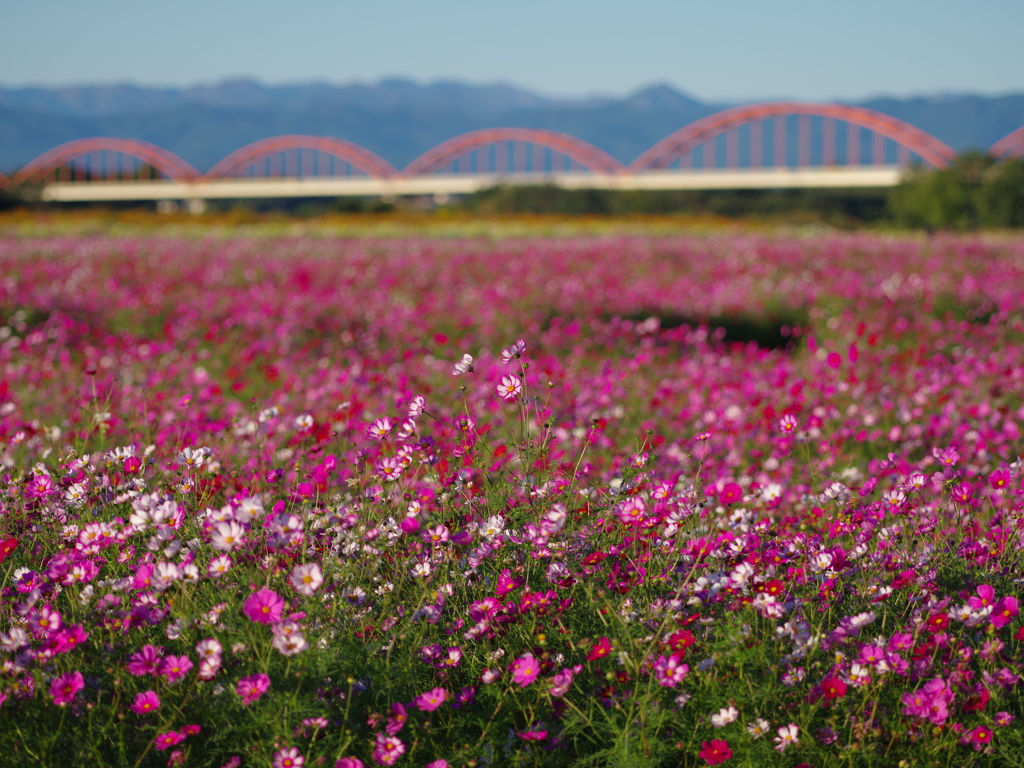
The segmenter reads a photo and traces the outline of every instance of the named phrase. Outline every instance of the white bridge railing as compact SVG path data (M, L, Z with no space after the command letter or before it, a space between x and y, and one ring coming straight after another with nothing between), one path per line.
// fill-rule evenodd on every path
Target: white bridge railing
M813 167L649 171L633 174L564 173L558 174L452 174L383 179L361 177L241 178L196 182L160 181L120 181L56 182L45 185L40 191L40 199L53 202L97 202L171 200L195 200L308 197L456 195L465 194L500 185L527 185L550 184L569 189L676 190L824 188L880 188L898 184L906 169L899 166L817 166Z

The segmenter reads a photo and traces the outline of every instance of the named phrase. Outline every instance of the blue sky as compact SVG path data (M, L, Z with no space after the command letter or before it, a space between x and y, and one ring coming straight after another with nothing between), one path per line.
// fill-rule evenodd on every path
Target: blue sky
M788 0L713 0L703 3L665 0L546 0L413 2L406 0L293 0L289 2L202 0L85 0L36 0L6 3L0 17L0 86L95 84L120 82L178 86L216 82L231 77L252 77L270 84L318 80L341 84L401 75L422 82L448 78L474 83L505 82L555 96L621 95L653 83L667 83L704 100L725 101L787 97L806 99L858 99L876 95L1024 92L1023 0L859 0L855 2Z

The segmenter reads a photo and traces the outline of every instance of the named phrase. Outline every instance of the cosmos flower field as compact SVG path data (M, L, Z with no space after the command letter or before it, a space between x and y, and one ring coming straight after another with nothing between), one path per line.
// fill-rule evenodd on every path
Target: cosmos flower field
M4 766L468 766L1010 766L1024 763L1021 620L1024 393L1024 240L622 236L491 239L171 238L155 236L0 239L0 738Z

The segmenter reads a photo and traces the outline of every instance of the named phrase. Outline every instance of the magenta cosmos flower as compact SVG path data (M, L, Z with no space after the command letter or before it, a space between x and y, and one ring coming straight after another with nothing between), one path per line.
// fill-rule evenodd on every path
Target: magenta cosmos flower
M180 743L185 740L186 735L175 731L172 731L167 733L158 735L154 740L154 745L157 750L165 750Z
M193 668L193 664L187 656L175 656L171 655L163 659L159 665L158 672L170 683L176 682L182 678Z
M141 715L149 712L154 711L160 707L160 699L154 691L147 691L142 693L137 694L130 708L134 712Z
M447 691L443 688L435 688L415 697L414 702L417 708L421 711L432 712L439 708L445 701L447 697Z
M277 593L272 590L265 588L251 594L247 599L243 607L243 611L249 619L255 622L266 624L277 623L281 618L284 606L284 601Z
M240 678L236 687L236 693L241 697L243 705L248 705L257 700L269 689L270 683L269 677L265 674L260 673L255 675Z
M71 702L78 691L84 688L84 680L82 674L76 671L59 676L52 681L50 691L55 704L63 706Z
M129 673L135 676L143 676L149 674L154 675L158 674L158 670L162 659L162 650L151 645L146 645L139 651L131 656L127 665L127 669Z
M525 687L537 679L540 671L540 665L530 652L521 656L514 661L510 668L513 674L513 680L521 686Z

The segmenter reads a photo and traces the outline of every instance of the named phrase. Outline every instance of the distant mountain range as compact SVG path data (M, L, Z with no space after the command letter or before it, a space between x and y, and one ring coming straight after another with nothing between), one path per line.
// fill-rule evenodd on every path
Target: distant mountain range
M402 79L388 79L375 84L332 85L320 83L268 86L249 80L229 80L216 85L176 89L124 85L47 88L0 89L0 170L10 173L48 149L79 137L106 136L142 139L171 150L202 171L249 142L274 135L292 133L335 136L361 144L400 168L429 148L464 131L499 126L544 128L569 133L590 142L626 163L677 128L731 105L703 103L665 85L646 88L624 98L552 99L506 85L475 86L456 82L437 82L425 85ZM1024 93L999 97L956 95L904 99L880 98L859 103L914 124L959 150L984 149L1024 123Z

